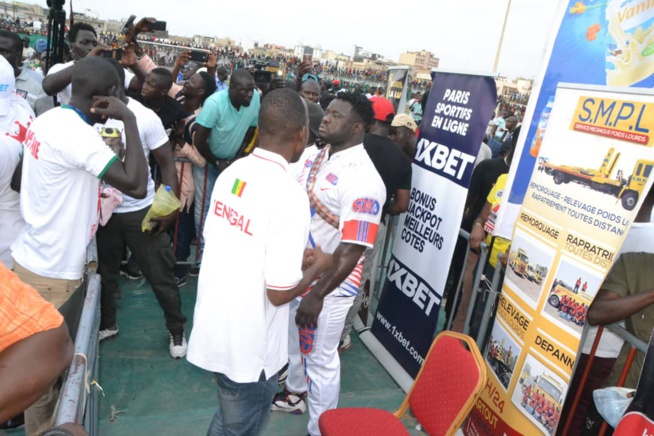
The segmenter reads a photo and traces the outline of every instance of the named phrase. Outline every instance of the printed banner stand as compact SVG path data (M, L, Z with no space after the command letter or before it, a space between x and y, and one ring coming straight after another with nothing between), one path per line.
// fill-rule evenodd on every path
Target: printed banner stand
M630 88L615 88L562 84L557 91L540 151L538 163L532 172L512 236L505 277L488 346L482 352L488 368L488 381L465 427L465 435L554 435L575 369L587 312L617 256L628 231L654 180L651 176L654 168L654 92Z
M383 290L370 332L363 333L360 337L403 389L409 389L422 364L434 338L444 289L452 256L458 235L468 187L476 158L497 98L495 80L489 76L433 71L431 92L425 109L422 127L413 164L413 176L409 210L400 216Z
M585 85L624 87L636 89L651 89L654 85L654 63L651 30L654 25L654 8L651 1L610 0L594 2L574 0L559 0L559 7L544 57L543 69L534 82L534 86L523 122L523 126L518 142L506 187L504 199L500 208L495 235L510 238L528 187L527 183L536 165L543 136L548 127L549 112L559 83L571 83Z
M388 79L386 93L386 97L393 105L396 114L405 113L408 89L410 83L409 78L409 66L395 66L388 69Z

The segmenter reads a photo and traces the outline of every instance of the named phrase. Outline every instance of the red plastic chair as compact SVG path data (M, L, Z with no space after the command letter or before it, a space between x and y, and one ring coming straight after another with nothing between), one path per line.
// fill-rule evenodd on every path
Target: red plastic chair
M454 435L472 409L484 386L487 376L484 362L476 344L469 336L449 331L444 331L436 337L413 385L399 409L393 414L384 410L368 408L347 408L330 410L322 414L319 421L320 430L323 436L361 436L410 435L400 420L410 407L412 412L426 432L431 435Z

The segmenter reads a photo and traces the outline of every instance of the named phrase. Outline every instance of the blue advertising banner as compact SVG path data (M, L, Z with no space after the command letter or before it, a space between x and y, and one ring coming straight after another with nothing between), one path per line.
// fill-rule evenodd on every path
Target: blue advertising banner
M492 77L432 72L433 83L426 108L413 166L411 199L408 211L400 216L387 277L371 331L374 336L411 377L415 378L430 347L437 324L440 304L463 213L467 191L476 158L497 98L495 81Z
M647 0L571 0L562 2L561 18L553 32L555 36L541 76L536 82L523 123L527 128L522 129L514 159L519 158L517 165L512 165L505 193L509 192L500 208L496 230L497 235L510 239L534 168L537 161L557 87L561 83L646 88L654 88L654 2Z

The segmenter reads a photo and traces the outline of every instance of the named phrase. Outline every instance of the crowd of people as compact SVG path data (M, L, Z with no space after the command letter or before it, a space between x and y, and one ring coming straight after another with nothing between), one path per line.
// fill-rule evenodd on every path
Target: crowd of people
M5 132L0 149L0 292L8 296L0 309L0 348L0 362L18 375L43 339L52 347L40 348L38 362L55 362L47 369L33 367L43 377L27 391L0 370L0 410L0 420L15 420L23 410L27 435L37 435L49 429L70 354L70 338L64 322L72 316L68 301L84 277L86 246L96 238L101 286L100 341L118 338L116 298L120 298L119 276L147 279L163 313L169 354L215 374L219 404L207 434L262 434L271 411L309 414L308 434L319 435L320 414L337 406L340 387L340 356L351 344L352 323L361 305L385 236L389 217L408 210L416 139L430 89L411 94L406 113L398 113L379 86L344 86L339 79L327 79L330 73L384 80L378 73L303 62L296 58L268 59L230 50L209 53L205 62L191 61L191 47L184 46L173 55L172 71L158 63L162 56L147 44L148 18L131 25L123 35L99 35L89 24L77 23L68 30L69 58L44 70L45 77L23 66L25 43L17 33L0 29L0 97L0 123ZM510 241L491 237L521 127L519 114L501 103L487 130L471 179L462 227L470 232L470 244L460 241L455 252L446 297L463 274L463 297L457 308L447 297L446 312L454 330L463 331L482 241L492 248L488 264L482 266L488 278L498 268L503 272ZM590 324L610 324L649 310L654 279L645 265L651 255L640 254L630 262L620 259L587 314ZM179 290L190 276L199 276L192 332L185 330L191 311L182 307ZM182 204L172 213L151 219L147 216L162 189ZM555 426L559 416L531 396L525 392L527 402L548 426ZM286 77L261 74L256 64L275 60L294 72ZM187 265L193 239L197 241L199 263ZM638 335L652 330L651 319L643 317ZM629 278L635 274L651 286L634 287ZM120 46L121 60L107 56ZM652 212L651 193L643 213ZM76 432L75 426L60 431Z
M18 80L28 69L22 67L23 40L15 32L0 31L2 51L0 77L10 82L4 100L7 159L2 169L2 264L13 271L8 291L19 295L26 286L45 301L27 309L59 311L65 320L71 315L67 303L83 278L87 244L96 238L101 286L100 341L118 337L115 300L120 296L118 274L146 277L163 311L171 358L183 359L216 374L221 403L210 427L209 434L258 434L263 428L271 409L285 412L310 411L309 434L320 434L317 423L322 412L337 406L340 371L338 350L349 347L352 322L363 300L361 293L381 244L386 217L407 210L417 126L410 116L396 113L392 103L381 96L344 92L335 83L320 83L311 63L299 63L296 81L258 82L250 69L220 70L215 53L199 68L190 61L188 52L179 53L172 72L157 65L146 53L137 36L145 26L140 21L124 35L121 62L102 56L115 48L100 43L94 27L78 22L69 30L70 60L50 67L44 77L29 71L34 88L27 92ZM27 435L40 434L49 428L62 384L62 367L55 366L48 383L35 386L27 399L0 414L5 420L23 409ZM150 221L151 231L141 230L157 190L164 187L181 201L180 210ZM187 344L186 321L179 294L188 274L199 274L194 326ZM51 324L16 326L33 337L62 323L56 317ZM196 238L202 261L193 267L183 265ZM246 330L238 328L245 311L256 314ZM282 367L288 367L285 390L276 392ZM228 392L236 385L242 394L237 401ZM49 108L39 104L42 93L52 103ZM242 415L248 415L251 427L242 427ZM216 292L215 282L233 283ZM243 258L248 258L248 273L243 271ZM174 247L170 240L175 228L177 236ZM71 360L64 352L62 365Z

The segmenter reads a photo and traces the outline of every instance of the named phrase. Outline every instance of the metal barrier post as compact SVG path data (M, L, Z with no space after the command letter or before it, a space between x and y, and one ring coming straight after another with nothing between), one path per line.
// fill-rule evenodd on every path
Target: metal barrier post
M477 339L478 349L483 350L483 340L486 334L490 320L490 313L495 301L495 297L498 292L501 292L497 290L500 282L501 268L501 257L503 253L498 253L497 259L497 263L492 280L490 290L488 290L489 297L486 302L485 308Z
M200 249L202 242L203 235L204 214L207 197L206 195L208 178L209 164L207 163L205 167L203 185L202 206L200 214L200 222L198 226L198 235L196 235L196 252L195 259L196 265L200 258Z
M68 372L68 376L60 394L60 402L55 421L55 425L61 425L68 422L81 423L84 416L87 382L86 377L88 356L92 358L91 364L94 368L97 355L95 351L97 346L98 338L99 316L97 316L99 308L100 292L100 276L90 271L86 280L87 291L81 316L75 340L75 354Z
M479 290L479 282L481 278L483 272L483 268L486 262L488 254L485 248L486 248L484 243L481 248L479 258L477 263L478 267L475 275L473 281L471 293L471 297L469 306L465 321L463 333L467 335L470 329L469 325L474 311L474 307L477 297ZM465 308L460 308L461 310L465 310ZM465 274L465 270L464 270L462 274ZM468 246L469 249L469 243Z
M457 305L459 302L459 298L461 295L464 275L467 268L468 260L467 252L468 253L470 249L469 240L470 234L463 229L459 229L459 237L461 237L468 241L468 244L466 248L466 254L464 260L462 271L457 284L456 290L453 296L447 298L454 298L454 301L452 307L453 312L450 317L449 321L445 327L446 330L451 330L452 325L456 314ZM481 246L482 251L484 251L486 247L486 243L482 241ZM474 291L474 284L473 289Z
M596 337L593 343L589 357L583 372L582 377L567 418L562 434L567 434L574 418L576 410L578 406L586 383L590 372L597 348L604 330L604 326L599 326Z

